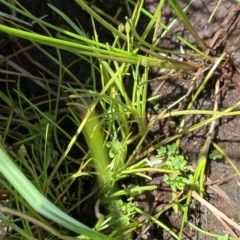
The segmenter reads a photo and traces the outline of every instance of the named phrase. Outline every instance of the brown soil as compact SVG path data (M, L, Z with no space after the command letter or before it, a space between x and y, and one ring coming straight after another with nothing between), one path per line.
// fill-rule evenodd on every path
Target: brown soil
M234 175L234 171L227 162L215 162L209 160L207 173L209 177L212 181L219 180L218 188L213 191L210 187L206 188L207 192L205 197L210 203L229 217L239 223L240 209L238 204L240 196L238 176ZM188 10L187 14L192 24L200 36L204 39L207 44L210 44L215 34L221 27L230 12L237 5L232 1L225 1L218 9L209 25L207 22L210 15L215 7L215 4L210 4L209 1L196 1ZM240 125L239 116L220 119L215 129L214 141L219 144L233 161L239 169L240 165L239 156L240 158L239 138L240 132L239 123ZM182 150L188 157L191 164L195 166L201 149L206 139L206 135L208 130L208 126L183 136L181 143ZM219 220L205 207L199 207L192 216L198 226L207 231L224 235L226 230ZM221 92L219 109L223 110L231 106L240 100L239 87L240 76L238 72L233 69L231 80L231 84L226 84ZM229 22L224 32L220 35L218 40L221 41L224 36L228 36L221 45L215 44L213 49L219 49L228 51L239 35L239 10L237 10ZM170 81L166 81L159 92L163 94L162 102L170 104L182 94L186 91L182 85L182 81L178 79L174 79ZM205 89L198 102L194 106L195 109L213 109L214 99L214 85L208 84L209 89ZM173 37L164 39L159 46L178 50L180 46L179 42ZM193 37L186 31L181 23L177 22L173 28L174 32L181 32L183 37L194 43ZM192 229L185 228L186 239L215 239L213 238L204 236L200 234L196 234ZM187 126L190 126L205 119L205 117L198 115L193 117L188 115L187 120ZM181 219L178 214L173 214L168 218L174 228L178 229ZM169 24L172 20L172 13L167 6L163 12L163 17ZM155 7L153 1L146 1L150 3L148 7L150 11L154 12ZM160 83L156 82L151 84L153 91L158 88ZM234 21L238 22L235 27L230 31ZM185 7L187 1L181 1ZM189 87L189 83L185 83L186 89ZM168 239L165 234L164 239ZM167 130L163 133L168 134ZM239 230L237 234L239 237ZM224 179L230 179L225 181Z

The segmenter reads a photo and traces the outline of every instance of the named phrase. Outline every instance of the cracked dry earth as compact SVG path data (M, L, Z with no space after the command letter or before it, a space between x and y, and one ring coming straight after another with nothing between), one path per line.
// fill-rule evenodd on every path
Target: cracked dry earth
M216 33L221 29L223 29L212 48L217 57L222 52L230 49L240 33L240 24L238 23L240 10L234 0L223 1L210 22L208 20L214 9L217 3L216 1L202 0L196 0L187 11L187 15L195 29L209 47ZM240 209L239 205L240 199L239 179L228 162L224 160L220 162L209 162L208 167L208 176L213 182L206 187L207 191L204 197L209 203L225 214L236 223L240 226ZM220 119L217 123L213 140L220 145L240 170L240 116ZM152 210L150 206L154 206L155 212L161 211L171 199L171 193L168 187L164 186L161 175L153 174L152 179L148 184L156 184L160 188L148 194L140 196L136 200L140 206L147 212ZM185 94L190 85L187 81L183 83L182 79L169 79L162 84L157 81L150 83L153 94L161 93L162 97L160 100L161 107L165 108ZM195 225L207 231L223 235L227 232L226 226L213 215L206 207L202 206L195 201L190 212L190 217ZM190 164L194 167L197 161L199 153L205 141L208 129L208 125L198 130L183 136L181 143L181 147L184 154L188 157ZM230 78L231 82L221 93L219 107L221 111L231 106L240 100L240 75L235 67L231 72ZM54 15L46 5L47 1L41 1L35 2L28 0L21 0L20 2L30 11L38 17L48 14L47 20L54 24L61 25L60 19L56 20ZM80 20L79 15L78 8L73 1L69 1L66 9L62 1L55 1L53 0L49 2L65 12L69 16L76 17L86 28L90 28L90 24L89 17L83 12ZM214 83L209 83L206 89L196 103L194 109L205 109L212 110L214 103ZM169 234L153 226L146 226L145 233L140 236L140 232L136 233L136 239L154 240L167 239L172 239ZM158 219L162 221L177 233L181 222L181 214L176 214L169 212ZM166 36L158 46L177 51L181 48L185 51L188 52L180 42L173 37ZM121 1L106 0L104 1L96 1L96 4L110 15L114 15ZM167 122L160 122L152 132L156 137L160 135L168 136L175 132ZM173 27L174 31L179 34L190 42L194 44L195 42L192 36L188 34L181 23L176 22ZM193 231L190 227L186 227L184 231L184 239L214 239ZM35 60L49 67L53 72L57 72L57 68L47 59L33 50L31 54L35 56ZM174 18L174 15L169 7L166 5L162 14L162 21L167 25L171 23ZM81 65L72 70L81 79L83 75L88 78L89 68ZM145 0L145 6L150 12L154 13L159 1L157 0ZM39 72L39 69L31 65L20 55L21 62L26 70L30 72ZM205 119L203 116L187 116L187 126L190 126ZM41 93L38 87L31 88L27 86L24 90L25 95L29 92L33 95L37 95ZM103 32L99 31L101 42L111 42L111 37ZM74 59L64 52L63 62L67 65ZM159 76L159 69L152 69L153 78ZM237 9L231 16L227 24L223 24L233 9ZM240 236L240 232L234 227L230 226L236 236ZM7 45L1 53L7 55L10 53ZM180 2L183 6L187 5L189 1L180 0ZM140 216L138 221L144 221L144 217ZM179 119L172 119L174 121L179 124ZM124 16L120 16L120 21L124 20ZM142 23L145 27L144 19ZM161 28L158 33L161 34Z

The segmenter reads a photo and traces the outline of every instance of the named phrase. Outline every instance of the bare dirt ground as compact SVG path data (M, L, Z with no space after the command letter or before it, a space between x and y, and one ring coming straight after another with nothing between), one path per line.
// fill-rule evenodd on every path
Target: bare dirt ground
M239 36L239 8L236 9L237 4L233 1L226 1L221 4L212 20L208 24L208 20L217 2L201 0L203 1L195 1L187 11L187 15L200 36L204 39L207 45L209 45L219 29L223 29L212 49L223 51L231 51L233 44ZM238 224L240 223L240 213L239 200L240 196L239 181L232 168L225 162L209 162L208 167L208 176L212 181L219 180L216 189L212 186L207 188L206 198L208 202L224 213ZM239 145L240 125L240 117L233 117L225 118L219 121L215 130L215 135L213 140L219 144L234 162L239 169L240 167L240 150ZM188 157L193 166L195 165L200 151L205 141L208 127L207 126L183 137L181 144L182 150ZM197 225L208 231L224 235L227 231L223 224L205 207L200 207L194 214ZM219 108L221 110L228 108L240 100L240 88L239 90L240 75L234 68L231 77L231 82L221 93ZM163 94L162 102L169 104L186 91L182 82L177 79L173 79L164 83L159 91ZM209 88L205 90L195 106L196 109L213 109L214 100L213 85L208 85ZM180 49L181 44L174 38L167 38L159 45L163 47L174 49ZM177 22L173 27L174 31L182 34L183 37L194 43L193 39L185 29L181 23ZM215 239L213 238L195 234L192 230L186 228L186 239ZM166 7L162 16L165 21L169 23L173 20L170 8ZM206 119L201 116L189 117L187 124L188 126ZM169 219L173 227L179 229L178 215L172 214ZM153 12L157 5L157 1L146 1L150 11ZM153 91L159 87L159 82L151 84ZM231 17L226 25L223 23L232 11ZM181 1L185 7L188 1ZM167 134L168 130L164 129L163 133ZM237 233L239 237L239 229ZM165 128L160 125L159 127Z
M217 56L225 50L231 49L231 47L239 35L240 24L238 23L240 10L234 1L225 1L221 4L210 23L207 22L216 5L216 1L200 0L196 0L187 11L188 16L195 29L204 40L207 45L211 44L213 38L220 28L222 31L213 47L213 51ZM207 173L209 178L217 183L209 185L206 189L205 199L223 213L238 224L240 224L240 210L239 203L240 197L239 180L228 163L224 161L214 162L209 161ZM225 118L219 121L215 130L214 141L220 145L233 160L237 167L240 169L240 117ZM185 85L181 79L171 79L163 83L156 81L150 84L151 89L151 94L161 93L163 95L160 101L161 109L165 108L185 93L190 86L186 79ZM159 184L159 189L150 194L141 196L136 200L145 211L149 211L149 205L156 204L156 211L162 209L171 199L170 189L163 185L162 176L154 175L152 180L149 184ZM223 235L226 234L227 230L223 222L219 221L207 208L199 205L196 200L195 211L189 213L196 225L207 231ZM205 141L208 128L207 126L197 131L195 131L184 136L181 142L181 147L184 154L188 157L190 164L194 167L198 158L199 153ZM240 89L239 85L240 79L240 75L234 67L231 71L230 83L226 85L224 81L221 85L225 87L221 92L220 102L219 106L221 110L225 109L240 100ZM68 27L47 7L47 1L39 1L21 0L20 2L30 11L38 17L48 14L47 21L62 27ZM73 1L68 1L67 8L65 1L57 1L53 0L49 2L66 13L69 16L76 17L87 32L91 33L91 25L89 16L80 10ZM214 83L210 83L199 99L194 107L197 109L213 109L214 100ZM39 67L34 64L23 54L20 54L10 60L15 61L25 69L36 76L39 74ZM36 61L46 66L54 73L57 74L57 67L34 48L27 52ZM151 240L171 239L167 233L158 229L154 226L150 226L148 231L141 239ZM177 232L180 227L181 215L169 212L165 215L159 218ZM105 1L97 1L96 4L104 11L110 15L114 15L121 2L107 0ZM177 40L173 37L168 36L158 45L162 47L178 51L181 47L187 52L189 51ZM43 91L39 86L35 86L30 80L26 78L26 83L22 90L24 93L30 97L42 95ZM172 133L167 122L160 122L152 132L152 134L157 136L162 135L168 136ZM73 66L72 71L81 79L88 78L89 66L82 64ZM176 22L172 29L193 43L195 43L193 38L184 28L180 22ZM213 238L204 236L187 227L185 230L185 239L215 239ZM11 42L7 42L1 50L2 55L6 56L18 50L19 46L14 46ZM162 20L167 24L173 20L174 16L170 8L166 6L162 14ZM102 42L111 42L112 38L110 34L105 32L99 25L99 37ZM157 0L146 0L146 7L150 12L154 12L159 1ZM187 126L206 119L201 116L188 117ZM63 56L63 62L67 65L74 60L75 56L70 55L64 51ZM222 25L234 7L236 10L226 25ZM153 77L159 76L159 69L152 69L151 73ZM229 227L234 231L236 235L240 236L240 232L233 227ZM55 55L57 53L45 46L45 49ZM124 21L124 15L120 15L118 21ZM182 1L180 1L184 7L189 1ZM142 28L146 27L144 18L142 20ZM26 41L21 41L22 46L27 46ZM45 77L54 78L50 76L45 71ZM4 92L5 88L3 84L0 89ZM178 123L180 119L172 119ZM0 73L2 78L4 78L4 73ZM40 32L42 29L34 29ZM160 35L163 29L159 29ZM138 221L142 221L141 216ZM136 232L136 237L140 233ZM86 223L90 221L86 219Z

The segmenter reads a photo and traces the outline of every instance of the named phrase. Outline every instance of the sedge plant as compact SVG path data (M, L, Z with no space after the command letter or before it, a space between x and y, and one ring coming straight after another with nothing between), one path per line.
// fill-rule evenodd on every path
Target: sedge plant
M164 56L163 53L181 55L182 53L157 47L156 43L161 40L156 34L158 25L164 28L167 33L175 36L192 50L192 55L211 60L204 52L206 47L177 1L168 1L178 17L199 44L200 50L176 34L159 19L165 1L161 0L155 13L151 15L143 6L144 0L125 1L128 12L125 24L121 24L115 19L119 27L114 27L101 17L102 11L95 7L91 7L81 0L75 2L90 15L93 28L93 37L89 37L79 25L75 23L63 12L51 5L48 6L68 24L71 30L62 29L34 16L21 6L17 7L4 0L0 0L1 3L28 19L35 22L46 31L46 35L41 35L11 20L11 27L0 23L0 31L19 38L26 39L60 67L56 93L51 89L46 80L39 84L48 90L47 100L34 104L20 91L21 79L18 79L18 87L15 91L19 101L19 106L13 106L10 92L6 94L1 92L0 96L9 110L9 116L1 116L1 120L6 122L0 149L0 170L6 179L1 179L1 185L8 189L17 205L18 213L24 223L24 230L10 220L10 226L19 234L28 239L35 235L27 221L45 229L49 235L64 239L131 239L131 232L152 221L177 239L182 237L183 226L186 221L193 188L203 192L203 179L206 163L206 155L200 155L199 162L196 171L192 177L181 178L181 173L187 171L186 163L180 156L169 153L161 153L161 146L177 139L174 151L178 153L179 141L182 135L195 130L221 117L240 114L235 109L239 103L224 111L191 110L191 106L224 57L220 57L210 70L198 91L193 96L192 101L187 110L182 111L168 112L186 96L184 96L159 114L149 123L146 119L147 104L159 99L160 95L148 98L148 87L149 71L151 67L181 71L194 71L199 68L194 62L180 61ZM182 227L179 236L162 222L157 219L164 211L151 216L135 206L133 202L134 197L144 192L156 189L157 185L148 185L144 186L130 185L122 189L118 187L120 181L134 175L149 180L148 171L160 172L165 175L165 181L175 190L184 190L185 184L191 186L188 195L177 201L178 205L187 198ZM84 177L96 176L98 197L95 201L95 212L99 219L93 230L69 215L67 203L60 200L65 194L68 199L74 198L68 190L73 181L83 182ZM184 121L181 123L178 134L169 137L151 146L143 151L144 142L153 125L158 121L176 116L185 116L191 114L210 115L209 119L184 129ZM86 88L68 68L62 64L60 49L69 51L87 62L91 67L92 89ZM113 34L113 43L102 43L98 38L98 32L95 26L96 21ZM23 140L14 135L10 129L15 123L30 130ZM68 118L78 128L72 136L61 126L61 122ZM150 19L146 28L140 35L136 30L142 13ZM58 59L52 56L41 48L41 43L56 48ZM65 101L67 108L62 118L58 120L58 104L60 100ZM20 146L17 153L7 148L6 140L10 135L16 145ZM69 153L75 145L84 156L80 159L73 159ZM134 216L137 212L148 218L144 224L135 221ZM56 132L61 133L68 141L66 146L61 146ZM159 149L157 159L149 161L146 155ZM155 167L156 162L161 161L167 154L170 160L162 166ZM70 163L76 163L81 166L73 174L69 169ZM82 133L87 146L85 150L77 140ZM65 74L71 77L75 84L74 86L63 81ZM145 40L153 28L155 33L151 44ZM82 203L81 193L77 192L74 196L78 202ZM98 210L101 203L108 210L103 214ZM169 204L165 209L175 208L177 202ZM41 110L41 106L48 103L48 111ZM174 163L181 161L180 168L173 168ZM1 212L0 218L7 222L7 216ZM66 174L61 174L60 167L65 166ZM48 29L55 30L55 37L51 36ZM28 112L32 113L32 122L28 121ZM131 94L127 90L129 80L131 84ZM45 218L49 219L57 225L52 226ZM128 198L126 202L121 201L123 196ZM26 145L31 151L25 149L22 144ZM9 208L5 208L6 213L10 213ZM71 238L72 233L79 235ZM27 213L34 218L27 218ZM55 106L51 105L52 101L56 102ZM56 186L55 179L60 180ZM79 211L79 204L75 206ZM99 232L108 229L105 233Z

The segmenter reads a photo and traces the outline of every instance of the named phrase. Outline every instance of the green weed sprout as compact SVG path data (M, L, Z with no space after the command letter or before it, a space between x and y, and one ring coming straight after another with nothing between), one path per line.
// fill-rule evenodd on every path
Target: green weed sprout
M173 145L162 146L158 149L157 150L157 158L165 158L166 160L161 166L161 168L171 170L175 170L178 172L170 175L165 175L164 178L165 183L171 187L174 192L178 191L182 191L184 189L185 185L193 183L192 182L192 178L193 176L191 174L187 177L181 174L187 174L185 173L189 172L189 167L187 166L187 162L184 157L184 156L180 155L179 151L177 148L175 143L171 144Z
M184 157L184 156L180 154L178 149L176 143L171 144L173 145L162 146L158 149L157 150L157 158L163 159L163 158L167 160L161 165L162 170L163 169L174 170L177 172L170 174L165 174L164 177L164 182L169 186L172 188L172 199L176 204L172 206L174 207L173 208L176 213L179 209L181 209L185 207L175 201L177 196L177 192L179 191L183 191L186 185L191 185L193 181L193 175L189 173L189 167L187 166L187 162Z

